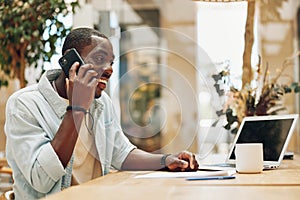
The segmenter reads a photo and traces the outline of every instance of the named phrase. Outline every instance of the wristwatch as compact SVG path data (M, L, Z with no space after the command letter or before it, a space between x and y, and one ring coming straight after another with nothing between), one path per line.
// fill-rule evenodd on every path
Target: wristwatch
M161 160L160 164L162 168L168 167L166 165L166 158L172 154L164 154L161 159Z

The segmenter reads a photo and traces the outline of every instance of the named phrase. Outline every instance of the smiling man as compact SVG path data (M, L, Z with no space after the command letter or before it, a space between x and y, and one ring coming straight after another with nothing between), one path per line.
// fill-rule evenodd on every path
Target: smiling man
M112 45L106 36L95 30L88 28L79 28L71 31L64 42L62 54L66 54L70 49L75 48L79 53L85 64L79 66L78 62L73 63L69 71L68 78L62 70L49 70L44 73L38 84L19 90L10 97L7 103L5 130L7 138L6 156L13 171L14 184L13 188L16 199L37 199L59 191L72 185L79 184L108 173L111 167L121 170L150 170L167 169L173 171L182 171L197 170L198 164L193 154L186 151L175 154L169 154L165 155L148 153L139 149L132 145L122 131L113 108L112 102L108 95L103 91L113 71L112 67L114 58Z

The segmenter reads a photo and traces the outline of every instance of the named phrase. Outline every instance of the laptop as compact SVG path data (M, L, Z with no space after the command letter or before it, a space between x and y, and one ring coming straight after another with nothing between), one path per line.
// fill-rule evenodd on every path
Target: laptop
M285 154L290 140L293 134L296 124L298 118L298 114L292 114L288 115L275 115L259 116L245 117L242 122L232 145L225 163L230 164L235 164L235 145L238 143L263 143L264 169L274 169L278 168Z

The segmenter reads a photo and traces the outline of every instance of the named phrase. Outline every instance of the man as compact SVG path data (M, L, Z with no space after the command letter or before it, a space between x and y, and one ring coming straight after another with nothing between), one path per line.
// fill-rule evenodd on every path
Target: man
M13 170L14 185L13 187L16 199L37 199L59 191L73 184L79 184L94 178L108 173L111 167L122 170L156 170L164 168L173 171L197 170L198 164L194 155L186 151L173 155L151 154L138 149L130 143L123 133L118 121L111 101L107 94L103 91L113 71L112 67L114 58L112 45L106 36L90 28L79 28L71 31L64 43L62 51L63 55L73 48L77 50L86 64L79 66L78 62L73 63L68 76L60 70L48 70L41 78L38 84L19 90L8 99L6 110L5 132L7 137L7 144L6 151L9 164Z

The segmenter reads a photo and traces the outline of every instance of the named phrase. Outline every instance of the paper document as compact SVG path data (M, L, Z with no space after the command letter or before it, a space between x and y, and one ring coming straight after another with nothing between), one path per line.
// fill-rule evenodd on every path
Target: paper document
M139 175L135 176L135 178L182 178L195 177L199 177L218 176L230 176L236 173L236 170L231 170L213 171L205 171L197 170L199 171L191 172L173 172L159 171L151 172L147 174Z

